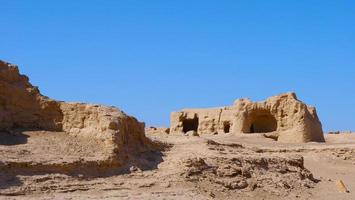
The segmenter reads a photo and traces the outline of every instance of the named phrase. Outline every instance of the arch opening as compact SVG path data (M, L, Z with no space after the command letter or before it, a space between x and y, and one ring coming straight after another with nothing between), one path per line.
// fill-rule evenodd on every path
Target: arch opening
M223 125L224 134L225 133L230 133L230 131L231 125L229 121L225 121Z
M196 117L192 119L187 119L183 120L183 132L186 133L190 131L196 131L196 132L198 131L199 119L200 118Z
M264 133L273 132L277 130L277 121L274 116L270 113L265 113L257 115L256 115L252 117L251 123L249 129L248 133Z

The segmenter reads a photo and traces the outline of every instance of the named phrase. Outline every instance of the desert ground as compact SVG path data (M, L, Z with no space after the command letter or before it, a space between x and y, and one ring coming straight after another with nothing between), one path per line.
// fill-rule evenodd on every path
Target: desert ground
M102 169L98 163L103 155L97 154L100 148L100 144L74 137L69 138L63 134L43 131L28 131L2 135L0 147L2 162L13 163L6 165L0 165L0 199L286 199L335 199L350 200L355 199L355 133L326 135L326 143L287 144L279 143L260 134L252 134L239 136L234 134L197 136L187 135L169 135L162 130L146 134L160 148L153 151L148 151L137 156L118 170ZM348 191L343 193L336 183L341 180L345 184ZM76 170L69 170L69 163L80 165ZM33 163L42 163L37 166Z

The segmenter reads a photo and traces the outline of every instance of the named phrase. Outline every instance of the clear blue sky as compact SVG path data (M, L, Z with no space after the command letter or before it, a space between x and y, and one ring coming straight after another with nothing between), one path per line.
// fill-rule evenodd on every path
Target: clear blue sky
M248 97L254 100L260 100L272 95L289 91L296 91L299 98L309 104L316 106L325 130L355 130L355 1L343 0L299 0L295 1L271 0L136 0L0 0L0 59L19 65L22 73L29 75L34 85L39 85L43 94L59 100L90 102L116 106L150 125L169 125L169 112L186 107L202 107L226 105L232 104L235 98Z

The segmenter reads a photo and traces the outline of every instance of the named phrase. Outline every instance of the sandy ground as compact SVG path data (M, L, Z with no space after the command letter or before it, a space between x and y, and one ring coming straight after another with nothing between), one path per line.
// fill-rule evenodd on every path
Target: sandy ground
M14 162L22 163L37 162L63 162L63 160L97 159L102 158L94 152L100 152L99 144L88 143L85 147L79 146L86 141L80 141L76 138L68 138L60 134L48 134L41 132L25 132L20 140L11 138L0 138L4 142L0 143L0 199L286 199L314 199L331 200L335 199L350 200L355 199L355 134L328 135L326 144L311 143L307 144L280 144L259 134L240 136L230 134L213 136L171 136L164 133L148 135L153 141L158 141L165 144L166 148L153 156L149 154L143 154L137 159L146 160L156 165L146 170L131 163L126 163L131 172L102 175L99 170L93 175L77 173L44 173L40 170L31 171L15 170L1 163ZM343 180L350 193L340 193L335 185L338 180Z
M75 162L79 160L93 161L104 160L105 158L104 146L101 142L82 138L73 137L63 132L33 131L15 131L12 133L0 133L0 161L4 162L19 161L23 163L44 163L48 164L52 163L71 162Z

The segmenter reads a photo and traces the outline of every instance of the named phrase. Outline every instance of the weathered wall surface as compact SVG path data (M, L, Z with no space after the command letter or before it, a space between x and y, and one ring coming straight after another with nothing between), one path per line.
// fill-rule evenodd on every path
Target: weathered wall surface
M131 117L116 108L99 105L79 103L67 103L63 102L59 105L63 114L62 127L63 131L75 136L93 138L104 141L107 145L111 145L116 148L120 148L125 145L134 146L137 150L145 145L147 142L144 132L145 124L140 122L133 117Z
M298 100L294 93L288 93L272 97L263 102L252 102L248 99L240 99L235 102L233 106L207 109L188 109L178 112L171 113L171 133L178 133L185 132L188 130L195 130L200 134L219 134L232 132L233 133L268 133L273 132L278 141L283 142L294 142L298 143L314 141L320 142L324 142L324 138L321 123L318 118L315 108L307 105Z
M79 103L70 103L55 101L41 95L37 87L31 85L27 76L20 75L18 68L19 67L0 61L0 130L10 130L16 128L55 131L62 131L75 136L91 138L97 140L102 140L110 148L114 150L119 150L126 146L132 146L137 149L143 148L147 141L144 132L144 124L113 107Z
M187 109L180 112L173 112L171 115L171 133L177 133L186 132L192 130L194 130L201 134L211 134L226 133L230 132L230 131L230 127L228 131L225 126L227 126L231 127L231 121L233 113L230 107L220 107L222 108L200 109ZM195 124L190 126L192 127L187 127L189 120L193 124Z
M31 85L27 76L20 75L17 67L13 65L0 61L0 129L23 128L54 130L61 130L61 122L63 117L60 108L59 103L41 95L40 94L38 88Z

